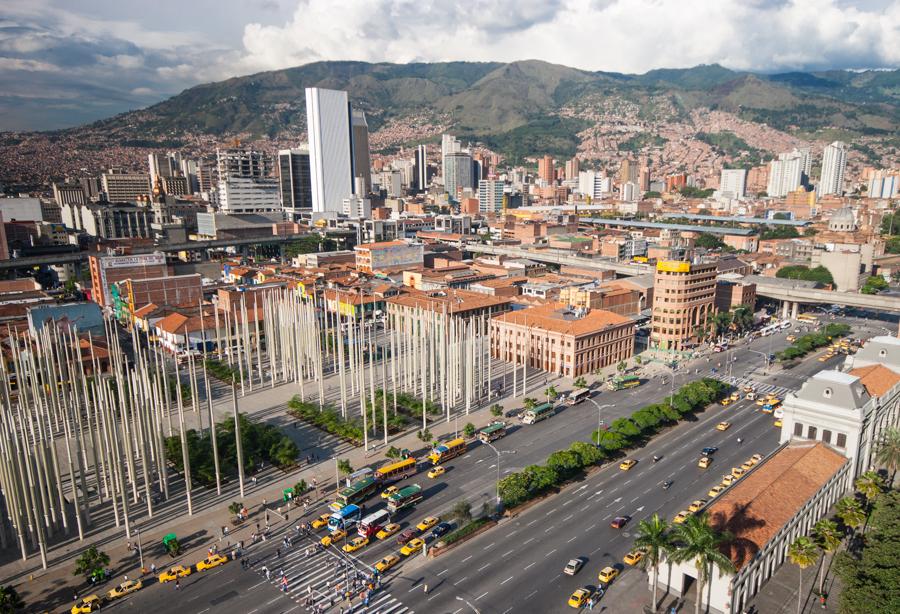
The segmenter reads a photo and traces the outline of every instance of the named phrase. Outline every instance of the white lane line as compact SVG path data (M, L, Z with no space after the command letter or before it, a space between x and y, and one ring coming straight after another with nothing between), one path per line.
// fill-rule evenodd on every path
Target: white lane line
M633 503L637 501L640 497L641 496L639 496L635 497L635 498L631 500L631 503Z
M492 543L484 547L483 549L486 550L492 547L495 543L496 542L492 542Z
M476 464L483 462L484 462L485 459L480 459L476 461Z
M576 539L577 539L578 536L574 536L568 540L567 543L570 543Z
M489 466L489 468L493 468L496 467L496 464L493 464Z
M538 591L536 590L532 592L525 598L526 601L530 599L530 598L538 593Z
M501 614L507 614L512 611L513 608L510 608L508 609Z
M454 582L454 586L457 586L467 579L467 576L464 577Z
M281 599L281 597L280 596L273 599L271 600L265 604L267 606L272 604Z
M248 588L247 590L251 590L256 587L261 585L267 583L267 581L262 581Z
M197 613L199 614L203 614L211 609L209 608L207 608ZM296 608L296 607L294 608L295 610ZM300 606L296 606L298 607Z
M514 529L514 530L510 532L507 536L507 537L511 537L516 533L518 532L518 529Z
M528 570L528 569L536 564L536 562L533 562L531 563L522 570Z
M299 609L300 606L298 605L286 611L284 614L288 614L293 611ZM203 614L203 612L205 612L209 609L205 610L197 614Z
M472 554L461 561L463 563L464 563L470 559L472 558Z
M630 480L625 481L623 485L627 485L632 482L632 479L628 479Z
M436 574L438 576L440 576L448 572L449 570L450 569L446 569Z
M488 594L487 590L486 592L485 592L479 596L475 598L475 601L477 601L479 600Z
M596 522L589 527L588 526L587 531L589 531L596 527L597 526Z
M605 520L611 517L612 514L608 514L602 519Z
M539 521L536 519L527 524L526 526L531 526Z
M546 529L545 532L546 533L550 532L554 527L554 525L552 525Z
M569 515L562 520L565 522L571 519L574 515L575 514L571 514Z
M459 614L462 610L462 608L460 608L458 609L451 614Z
M507 556L513 552L515 551L513 550L511 550L501 555L501 558L503 558Z
M591 505L589 504L587 504L581 508L581 511L586 511Z
M489 566L490 566L491 563L488 563L484 565L480 567L479 567L477 571L479 571L479 572L483 570Z
M557 511L557 508L553 508L553 509L549 511L544 515L547 516L551 515Z
M550 551L545 554L545 558L549 557L551 555L557 551L558 550L554 548L554 549Z
M531 542L534 541L535 538L529 538L527 541L523 542L523 545L526 545Z
M508 582L513 579L514 576L510 576L510 577L500 583L500 585L502 585Z

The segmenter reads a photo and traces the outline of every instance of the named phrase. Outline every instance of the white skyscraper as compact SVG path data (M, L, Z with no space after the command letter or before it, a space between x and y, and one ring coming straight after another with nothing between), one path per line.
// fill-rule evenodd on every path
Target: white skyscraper
M307 123L310 155L310 166L313 208L313 212L332 212L341 213L343 209L343 200L353 193L353 161L351 141L351 117L347 92L315 88L306 88Z
M719 192L724 196L737 199L744 197L745 193L745 185L747 172L746 169L722 169L720 179Z
M592 171L580 171L578 177L579 183L578 190L583 196L587 196L594 200L599 200L606 194L610 193L612 189L611 179L603 176L600 172Z
M845 171L847 158L846 147L844 142L836 141L825 147L823 154L821 177L817 187L817 195L821 196L833 194L839 195L843 194L844 173Z
M479 211L483 213L494 212L501 212L503 205L503 195L505 185L503 181L495 180L479 180L478 189Z
M803 155L795 150L795 152L779 154L778 159L771 160L767 188L767 194L771 197L783 197L799 188L802 184L802 170L804 162Z

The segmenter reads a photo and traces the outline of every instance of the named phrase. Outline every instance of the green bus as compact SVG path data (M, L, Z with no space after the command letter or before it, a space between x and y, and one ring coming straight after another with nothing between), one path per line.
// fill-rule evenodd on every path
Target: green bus
M551 403L544 403L524 412L522 419L523 424L532 424L551 417L555 414L555 406Z
M403 488L388 497L387 506L388 511L393 514L403 509L414 506L423 499L422 489L420 485L415 484Z
M636 387L641 384L639 377L634 375L629 375L625 376L617 376L608 381L607 384L608 389L613 391Z
M348 505L360 503L377 491L380 485L380 480L374 476L366 477L351 483L351 485L340 490L335 501L331 504L331 508L335 511L342 509Z
M506 423L501 421L496 421L483 428L478 433L479 440L485 443L492 442L506 435Z

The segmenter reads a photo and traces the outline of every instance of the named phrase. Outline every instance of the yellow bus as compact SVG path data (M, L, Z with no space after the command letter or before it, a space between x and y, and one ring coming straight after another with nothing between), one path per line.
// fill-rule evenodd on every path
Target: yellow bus
M812 314L800 314L797 318L798 321L814 325L819 323L819 318Z
M388 464L380 468L375 471L376 478L380 480L382 484L386 484L404 479L416 474L416 460L412 456L404 459Z
M432 451L428 456L433 465L438 465L447 460L463 454L467 451L467 445L465 439L458 438L447 443L434 447Z

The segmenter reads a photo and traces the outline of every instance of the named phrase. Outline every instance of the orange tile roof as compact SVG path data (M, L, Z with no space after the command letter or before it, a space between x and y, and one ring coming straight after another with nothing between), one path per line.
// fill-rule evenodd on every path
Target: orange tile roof
M798 511L848 460L822 442L798 441L789 444L761 463L733 487L714 501L708 509L711 525L718 530L729 531L735 539L723 548L723 553L730 557L738 571L757 554L793 517Z
M141 318L145 316L150 314L157 309L159 309L157 305L151 302L139 308L134 311L134 317Z
M849 374L859 377L861 382L865 387L870 396L875 397L879 397L883 395L896 385L900 380L900 376L890 369L880 364L852 369Z
M386 300L387 304L394 304L406 307L442 312L445 308L449 314L460 314L470 311L494 307L505 310L511 301L507 298L497 297L475 292L453 289L440 291L426 292L411 290L398 296Z
M496 320L522 326L540 329L568 335L579 336L593 334L607 327L633 323L631 319L606 310L593 309L581 318L573 319L565 319L562 314L567 307L559 302L554 302L521 310L510 312L495 316Z
M168 315L157 323L156 327L166 332L174 334L180 330L188 319L188 317L178 312Z

